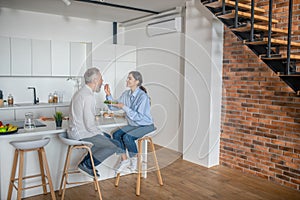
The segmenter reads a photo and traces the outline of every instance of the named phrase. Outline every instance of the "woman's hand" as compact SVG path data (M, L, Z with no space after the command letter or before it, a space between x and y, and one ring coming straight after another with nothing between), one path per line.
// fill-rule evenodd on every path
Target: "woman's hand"
M109 84L105 84L104 86L104 90L107 96L110 96L111 94Z
M116 108L121 108L122 109L124 105L123 103L118 103L116 104L108 104L111 106L118 107Z

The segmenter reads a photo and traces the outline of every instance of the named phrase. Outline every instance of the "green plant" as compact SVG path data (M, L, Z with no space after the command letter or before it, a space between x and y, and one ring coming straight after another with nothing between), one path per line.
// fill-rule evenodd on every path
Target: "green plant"
M54 115L55 120L58 121L62 121L63 117L63 113L59 111L56 111Z

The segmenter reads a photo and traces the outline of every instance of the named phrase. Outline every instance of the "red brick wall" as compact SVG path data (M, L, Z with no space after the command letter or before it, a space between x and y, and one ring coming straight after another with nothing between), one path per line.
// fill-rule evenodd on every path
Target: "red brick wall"
M227 28L225 28L224 37L223 83L222 117L220 157L220 164L243 171L295 189L300 190L300 98L282 81L250 50ZM293 24L299 24L300 18L300 14L297 14L298 21ZM299 25L293 30L300 30ZM293 2L299 4L299 0ZM276 7L279 10L283 10Z

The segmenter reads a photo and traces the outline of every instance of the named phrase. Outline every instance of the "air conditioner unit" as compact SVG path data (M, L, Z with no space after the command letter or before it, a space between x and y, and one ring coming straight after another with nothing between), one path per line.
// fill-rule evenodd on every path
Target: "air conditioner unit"
M162 20L158 22L149 23L147 26L146 31L147 29L147 34L150 36L160 35L165 34L177 32L181 32L181 22L182 18L180 17L176 17L171 19Z

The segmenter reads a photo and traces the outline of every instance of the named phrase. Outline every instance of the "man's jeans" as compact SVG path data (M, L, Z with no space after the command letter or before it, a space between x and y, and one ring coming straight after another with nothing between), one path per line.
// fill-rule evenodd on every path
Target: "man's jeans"
M91 162L89 152L82 161L82 163L84 163L88 168L92 169L92 164ZM110 135L106 133L104 133L104 137L105 136L110 139L110 140L117 148L121 145L116 141L114 141L112 140ZM94 163L95 167L96 166L100 164L101 164L101 160L100 162L94 155L92 156ZM88 139L81 139L84 141L88 141ZM92 153L93 151L93 149L94 145L92 148ZM94 144L93 141L92 143ZM90 140L89 142L91 142Z

